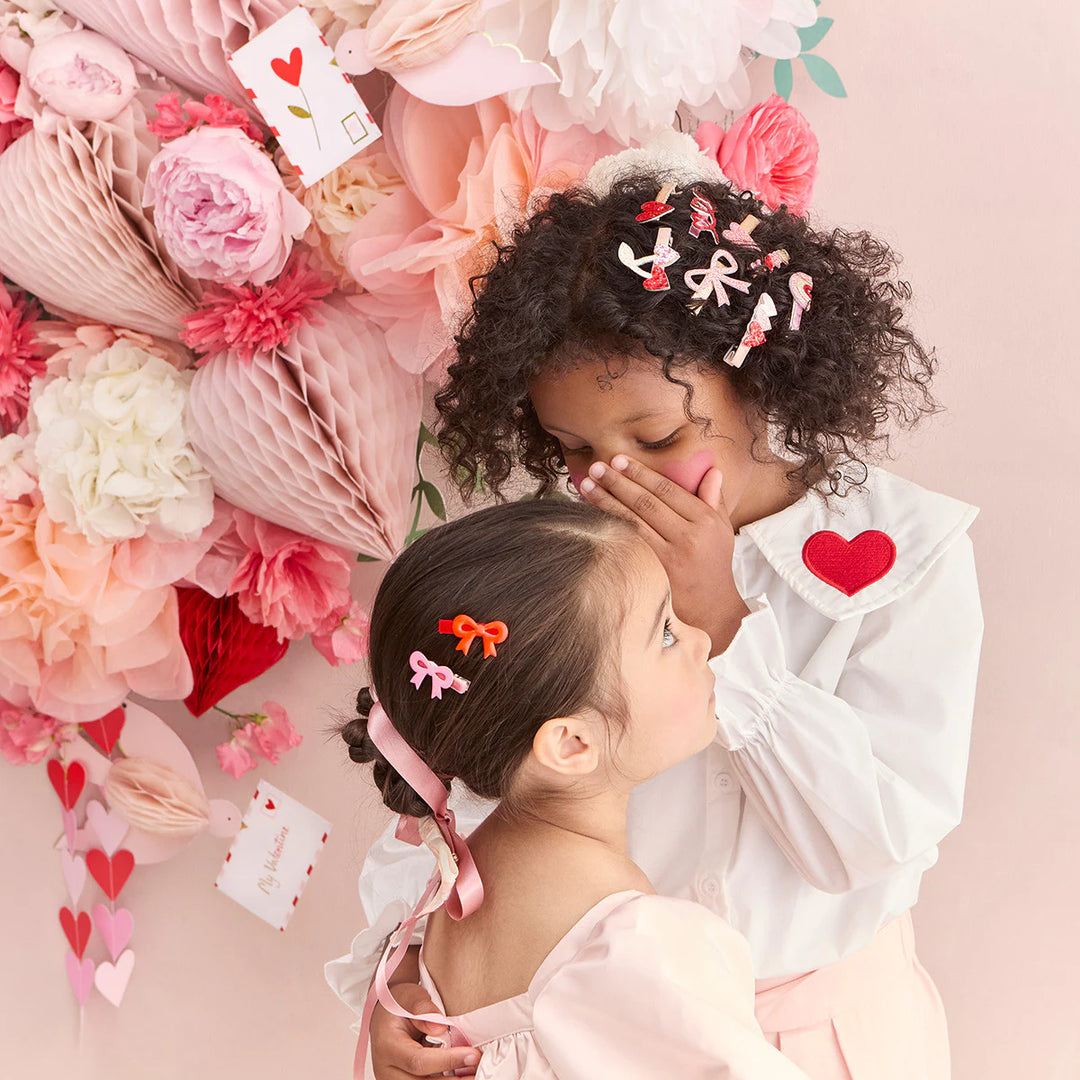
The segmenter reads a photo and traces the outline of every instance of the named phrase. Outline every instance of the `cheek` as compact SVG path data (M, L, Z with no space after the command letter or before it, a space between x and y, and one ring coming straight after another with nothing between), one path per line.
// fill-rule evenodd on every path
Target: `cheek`
M570 482L577 491L579 495L581 494L580 487L581 481L586 477L586 472L577 470L572 468L568 468Z
M661 474L670 479L689 492L696 494L702 480L713 464L713 455L708 451L702 449L686 460L671 462L663 466L660 470Z

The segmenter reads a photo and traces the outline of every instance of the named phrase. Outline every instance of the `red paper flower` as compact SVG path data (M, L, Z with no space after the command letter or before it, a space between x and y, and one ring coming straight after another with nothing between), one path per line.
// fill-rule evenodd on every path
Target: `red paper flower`
M810 204L818 160L818 142L807 121L798 110L775 94L740 117L726 133L716 123L702 122L694 133L698 145L716 159L725 175L738 187L751 191L774 210L784 203L795 214L803 214Z
M35 341L33 323L39 314L36 303L25 299L24 295L18 292L10 293L0 283L0 434L13 432L27 414L30 378L45 372L45 363L40 347Z
M263 134L246 112L221 95L208 94L202 102L190 98L181 105L179 93L174 92L160 98L155 104L159 116L148 123L149 130L164 141L177 138L200 126L223 127L237 127L257 143L263 143Z
M232 350L243 363L249 363L256 351L268 352L288 342L302 323L312 321L312 314L334 287L308 266L307 259L299 255L274 282L264 285L212 285L205 290L198 310L184 319L186 328L181 337L189 347L204 354L196 363L201 367L212 355Z

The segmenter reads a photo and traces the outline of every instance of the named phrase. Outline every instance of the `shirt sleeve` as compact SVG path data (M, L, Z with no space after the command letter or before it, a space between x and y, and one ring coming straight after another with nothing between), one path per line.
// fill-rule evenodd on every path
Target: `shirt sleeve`
M883 879L898 867L926 854L960 822L983 624L971 542L964 534L905 595L865 615L833 692L808 683L789 670L776 617L764 596L748 603L751 609L726 652L711 662L716 677L719 739L728 751L748 799L761 815L773 839L804 878L819 889L838 894Z
M745 940L718 917L689 901L645 895L629 902L600 923L583 947L547 979L532 1004L535 1042L560 1080L587 1080L618 1076L622 1080L652 1080L666 1076L695 1080L807 1080L805 1074L765 1041L753 1015L754 987L749 948Z

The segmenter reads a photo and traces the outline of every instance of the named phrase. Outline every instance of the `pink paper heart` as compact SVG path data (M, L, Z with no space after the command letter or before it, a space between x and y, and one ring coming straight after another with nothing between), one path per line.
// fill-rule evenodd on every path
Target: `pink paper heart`
M68 852L73 853L76 849L76 836L77 824L75 812L72 810L63 809L62 812L62 819Z
M118 1007L123 998L133 970L135 957L133 951L128 948L119 958L115 964L104 962L98 965L93 978L94 984L102 995L112 1004Z
M107 811L101 803L95 800L88 803L86 809L88 823L103 849L110 856L114 854L129 831L130 824L116 812Z
M85 859L80 856L71 854L67 851L61 851L61 867L66 886L73 905L77 905L80 896L85 886L87 871Z
M104 904L98 903L92 908L94 923L113 960L116 961L126 946L133 932L133 914L127 909L121 908L112 913Z
M74 952L69 949L66 956L66 965L67 975L73 991L80 1005L84 1004L95 981L95 964L90 958L79 959Z

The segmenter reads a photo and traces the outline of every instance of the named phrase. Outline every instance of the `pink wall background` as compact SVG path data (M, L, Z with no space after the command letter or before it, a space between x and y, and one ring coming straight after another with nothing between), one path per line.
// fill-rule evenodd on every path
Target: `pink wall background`
M941 354L940 394L949 411L916 437L897 442L899 472L983 507L974 529L987 625L965 822L945 843L915 911L920 950L942 991L950 1015L957 1080L1074 1080L1080 1076L1080 935L1075 926L1080 816L1076 777L1080 768L1080 653L1074 420L1080 379L1066 334L1080 287L1073 247L1080 238L1075 182L1080 163L1075 135L1080 86L1072 45L1080 34L1080 9L1071 3L866 5L850 0L824 0L824 13L838 20L819 50L843 74L850 100L829 100L798 77L794 98L816 129L823 152L815 206L822 219L873 228L903 251L917 295L916 324ZM288 931L282 935L211 888L226 845L207 836L174 862L137 870L123 896L135 916L136 973L120 1010L92 994L82 1034L63 972L64 941L56 917L65 895L53 844L59 832L59 811L42 769L0 768L0 1074L13 1080L346 1077L352 1050L348 1012L325 990L320 963L345 949L359 921L354 879L371 836L383 820L364 785L321 734L361 681L360 669L331 671L304 643L269 675L225 700L230 708L251 708L271 696L287 706L306 732L305 746L278 765L236 783L216 770L212 747L221 735L213 719L194 720L180 707L160 711L190 738L210 794L245 804L260 774L335 822L331 839Z

